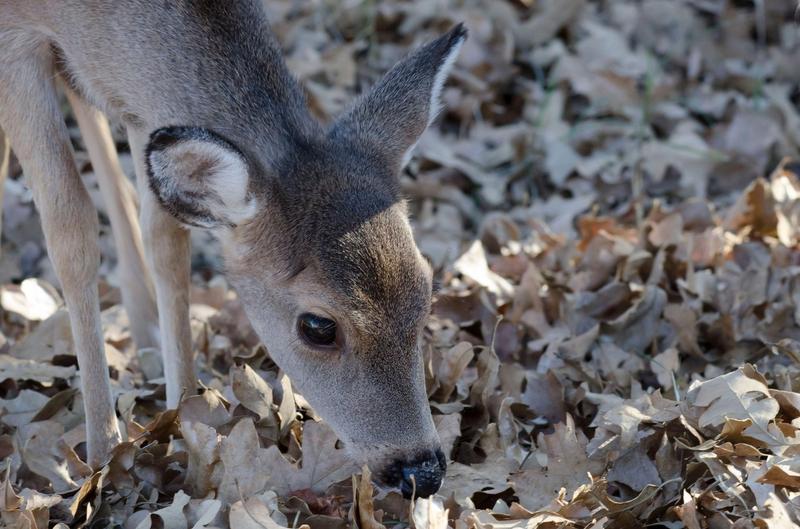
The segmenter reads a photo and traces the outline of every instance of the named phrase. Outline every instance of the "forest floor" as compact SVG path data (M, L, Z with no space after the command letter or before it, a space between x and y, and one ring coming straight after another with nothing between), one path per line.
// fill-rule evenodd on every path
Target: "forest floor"
M793 162L800 150L800 34L793 1L662 0L591 2L583 0L420 0L381 2L268 2L271 19L291 69L305 85L315 114L328 120L410 49L464 20L471 32L444 92L446 111L424 137L402 178L419 247L434 265L441 287L425 330L424 349L430 403L450 464L439 495L410 504L396 492L378 491L345 456L332 433L268 358L221 275L216 245L206 233L194 233L192 333L204 394L184 400L179 410L166 410L161 363L157 351L135 350L116 284L116 258L96 180L73 123L78 161L101 214L102 300L105 336L120 423L127 438L103 469L94 473L85 463L85 436L77 366L66 316L29 192L17 165L5 187L0 284L0 455L3 459L0 517L7 527L256 528L428 527L435 529L554 528L785 529L800 526L800 163ZM120 135L121 160L130 173L132 164Z

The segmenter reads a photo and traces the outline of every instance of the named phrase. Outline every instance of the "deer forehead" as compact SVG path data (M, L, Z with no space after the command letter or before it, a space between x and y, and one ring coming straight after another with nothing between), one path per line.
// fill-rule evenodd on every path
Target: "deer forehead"
M372 210L365 208L358 211L354 208L341 215L345 218L322 227L318 230L317 258L324 271L345 290L350 289L372 292L377 296L408 287L415 289L426 280L426 268L417 248L405 212L404 204L398 202L381 209L378 204Z
M372 309L384 312L387 307L408 312L427 311L430 294L431 270L417 249L407 217L405 204L388 194L363 187L341 189L316 195L295 191L270 200L256 222L248 224L240 235L244 247L242 265L229 262L229 270L252 276L255 271L269 271L280 280L294 284L296 292L319 293L344 309Z
M249 263L248 270L264 269L266 265L295 283L298 292L322 292L344 311L360 310L377 318L391 309L414 315L427 311L430 294L430 270L417 249L408 220L406 205L400 198L395 179L378 159L348 149L342 144L326 140L296 145L292 156L288 156L273 168L278 177L268 180L257 221L244 227L247 233L242 234L251 254L261 263Z

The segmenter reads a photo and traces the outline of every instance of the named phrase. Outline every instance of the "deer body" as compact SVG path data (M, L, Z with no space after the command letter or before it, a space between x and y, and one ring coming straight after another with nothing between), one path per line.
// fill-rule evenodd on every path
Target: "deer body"
M397 188L397 176L409 152L438 110L439 91L467 32L460 26L410 55L329 127L309 116L302 91L286 67L258 0L219 1L95 0L0 0L0 124L28 176L40 214L49 254L62 284L80 367L87 420L89 461L95 466L103 462L120 437L104 357L97 293L97 217L76 168L53 81L62 75L96 170L106 173L100 187L119 209L111 216L119 253L124 298L138 346L159 345L163 353L169 407L196 387L188 319L189 251L188 225L212 229L223 242L226 269L252 323L273 358L357 457L369 463L383 483L427 495L438 489L445 466L427 402L418 337L431 303L431 270L417 250ZM133 203L123 187L106 122L94 107L119 117L127 130L137 176L142 244L132 217Z

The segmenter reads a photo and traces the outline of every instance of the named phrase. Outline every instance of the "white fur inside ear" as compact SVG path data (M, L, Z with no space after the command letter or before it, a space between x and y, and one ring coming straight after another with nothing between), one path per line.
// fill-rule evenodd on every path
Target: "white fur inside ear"
M239 224L253 217L256 212L256 201L250 194L248 190L249 176L246 161L237 153L213 144L205 144L216 150L214 154L216 167L210 176L208 184L221 201L224 208L224 215L232 224Z
M445 83L455 62L461 48L466 39L466 35L464 35L458 41L454 43L435 75L429 108L430 110L428 124L432 123L442 109L441 94Z
M243 157L238 152L216 142L203 139L182 140L162 151L151 154L151 160L165 178L160 178L163 196L168 200L173 197L186 204L193 203L212 217L227 224L237 225L253 217L257 208L256 201L248 191L249 175L248 165ZM193 219L196 224L206 227L214 227L203 219Z
M447 55L444 59L435 75L429 105L428 127L434 121L442 109L441 94L445 83L456 60L460 50L467 37L463 36L457 42L453 44ZM401 167L404 167L410 160L419 139L404 153L401 163Z

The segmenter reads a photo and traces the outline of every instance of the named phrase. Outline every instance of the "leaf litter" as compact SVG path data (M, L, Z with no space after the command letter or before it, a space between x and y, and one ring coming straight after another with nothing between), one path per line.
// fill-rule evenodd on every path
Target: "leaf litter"
M120 300L111 234L86 154L76 134L76 155L101 215L101 299L112 382L124 439L105 466L94 473L86 464L83 407L69 326L27 186L16 163L5 187L0 289L0 455L3 459L0 521L7 527L238 528L426 528L437 529L685 527L691 529L800 528L800 162L800 36L792 2L517 0L486 2L399 0L389 2L267 3L275 31L319 118L330 119L410 48L463 19L472 32L443 94L447 108L437 125L425 135L401 181L421 250L432 260L440 286L423 339L430 404L450 464L439 495L412 503L372 485L369 470L353 466L333 433L271 361L221 275L216 244L206 234L194 233L192 328L203 392L166 411L161 364L156 351L135 351ZM122 165L131 173L131 159L120 135Z

